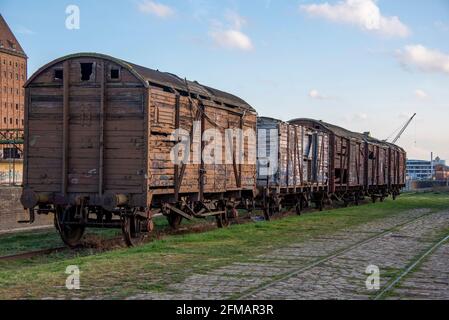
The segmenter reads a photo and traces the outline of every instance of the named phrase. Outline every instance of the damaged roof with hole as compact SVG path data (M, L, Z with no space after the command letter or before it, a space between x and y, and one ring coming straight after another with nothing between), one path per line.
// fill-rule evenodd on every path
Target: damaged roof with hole
M113 62L127 69L148 86L154 85L164 87L168 89L173 89L186 94L191 93L205 98L209 98L213 101L217 101L224 104L241 108L248 111L257 112L246 101L236 96L226 92L200 84L196 81L190 81L182 78L174 74L145 67L103 54L95 53L77 53L54 60L37 71L28 81L24 86L27 86L42 72L54 65L70 59L79 58L92 58L108 60Z

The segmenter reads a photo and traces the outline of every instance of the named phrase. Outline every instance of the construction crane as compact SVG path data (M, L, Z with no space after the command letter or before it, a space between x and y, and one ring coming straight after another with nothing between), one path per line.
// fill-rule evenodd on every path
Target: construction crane
M402 126L399 132L396 136L392 141L393 145L394 144L400 139L402 135L405 131L416 116L418 114L414 113L414 115L407 121L403 127ZM389 139L394 133L393 133L385 140L383 141L387 142Z

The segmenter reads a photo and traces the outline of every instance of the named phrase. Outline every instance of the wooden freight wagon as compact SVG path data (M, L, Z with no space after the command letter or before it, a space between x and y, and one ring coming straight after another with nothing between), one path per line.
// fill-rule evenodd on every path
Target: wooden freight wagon
M386 143L389 148L389 153L388 157L389 161L388 172L388 187L392 194L393 198L400 194L400 190L405 187L406 183L405 179L406 165L406 154L405 150L396 145L390 143Z
M375 202L378 198L382 200L390 194L395 197L404 186L404 167L405 151L396 146L373 138L367 133L356 133L334 125L320 121L309 119L295 119L289 123L325 132L329 134L329 172L329 196L345 203L353 202L357 203L366 196L370 196Z
M329 192L328 196L346 202L353 201L357 202L363 194L366 182L366 174L365 170L366 166L365 156L366 150L366 143L362 134L352 132L337 126L324 122L311 119L296 119L289 122L298 125L321 132L326 132L329 136L328 143L325 147L328 151L329 156L328 161L329 182L328 183Z
M189 219L214 215L221 227L229 222L229 215L234 215L237 199L255 197L256 164L247 160L255 153L256 139L246 139L239 150L238 130L255 133L257 116L254 109L238 97L173 75L146 68L104 55L92 53L80 53L57 59L37 71L26 84L25 131L25 164L22 203L30 212L32 221L35 213L55 213L56 225L66 243L73 246L79 241L86 227L122 227L128 245L140 237L141 232L152 228L152 216L159 212L167 216L171 225L176 227L182 218ZM202 156L204 150L212 150L209 155L215 160L206 162ZM231 161L221 161L217 155L226 153ZM225 147L226 136L232 143L230 149ZM245 161L238 161L237 155L243 155Z
M303 206L311 201L316 201L314 195L326 193L328 180L328 161L329 157L328 150L329 137L327 133L318 131L309 127L287 123L273 118L258 117L258 173L257 184L261 198L266 218L279 211L282 205L295 207L299 215Z

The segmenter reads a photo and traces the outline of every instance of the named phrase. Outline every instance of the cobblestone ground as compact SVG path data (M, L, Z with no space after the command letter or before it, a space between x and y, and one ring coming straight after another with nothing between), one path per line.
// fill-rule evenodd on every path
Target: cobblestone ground
M388 299L424 299L437 300L435 299L445 300L449 300L449 242L447 242L440 247L413 272L408 276L406 276L400 284L388 295Z
M180 283L172 284L165 293L143 293L130 299L300 299L367 299L376 296L376 291L367 291L365 282L368 276L365 272L369 265L379 266L381 273L381 288L389 283L395 275L435 243L441 235L441 231L449 228L449 212L429 214L428 210L415 210L327 235L318 237L261 255L244 263L236 263L202 274L194 274ZM428 267L432 270L434 264L448 271L448 267L440 262L436 262ZM422 271L425 278L427 271Z

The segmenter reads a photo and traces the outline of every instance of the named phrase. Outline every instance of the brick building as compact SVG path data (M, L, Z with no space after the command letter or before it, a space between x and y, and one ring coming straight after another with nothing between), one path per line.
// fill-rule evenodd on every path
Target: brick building
M449 166L443 165L444 164L439 164L435 166L435 180L449 180Z
M24 51L1 14L0 15L0 143L0 159L16 158L20 156L20 152L11 144L2 144L11 140L15 140L22 134L14 131L18 129L23 131L24 121L24 91L23 86L27 79L27 57Z

